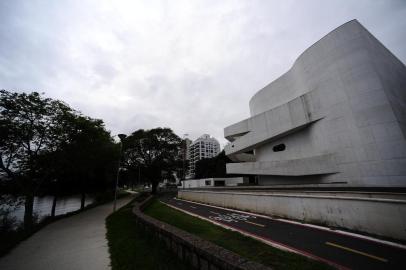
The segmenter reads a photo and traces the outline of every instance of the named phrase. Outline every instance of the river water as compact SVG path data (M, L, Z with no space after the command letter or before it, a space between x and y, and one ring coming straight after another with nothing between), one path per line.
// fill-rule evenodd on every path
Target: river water
M55 215L60 215L68 213L80 209L81 199L80 195L75 196L63 197L58 199L56 204ZM40 221L47 216L50 216L52 207L53 200L53 196L46 196L42 197L34 197L34 212L38 217ZM24 205L19 206L11 215L17 218L17 222L22 222L24 215ZM86 196L85 206L94 202L94 197Z

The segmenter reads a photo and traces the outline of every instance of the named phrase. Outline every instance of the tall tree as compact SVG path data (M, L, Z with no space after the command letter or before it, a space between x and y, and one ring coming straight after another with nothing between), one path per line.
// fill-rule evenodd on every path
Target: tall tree
M24 225L26 229L32 227L33 205L34 195L44 179L40 174L39 164L42 157L56 150L64 138L61 136L59 127L61 118L65 115L73 114L73 110L60 101L45 98L36 92L30 94L9 92L4 90L0 90L0 169L3 176L6 175L8 179L16 182L20 187L25 198L25 204Z
M17 183L25 199L24 225L27 230L32 226L33 206L34 197L41 186L56 187L64 186L82 193L82 207L84 207L85 193L91 188L104 188L111 183L111 173L115 169L118 156L118 147L113 141L109 133L105 129L102 121L84 116L72 109L61 101L46 98L35 92L29 94L23 93L16 93L0 90L0 178Z
M156 192L158 184L164 174L168 175L178 170L182 163L181 140L170 128L156 128L155 129L145 130L141 129L134 132L123 140L123 164L128 168L142 168L142 173L152 185L152 193Z
M226 166L227 163L231 163L232 162L225 154L224 150L217 155L217 156L210 158L200 160L196 163L195 178L204 178L223 177L227 177Z
M85 193L93 190L110 188L112 178L111 175L116 168L117 161L119 157L119 151L118 146L114 143L110 133L105 130L103 121L79 115L75 115L71 120L68 127L64 127L68 140L62 144L58 152L56 152L57 158L53 159L55 163L53 167L57 169L56 176L62 171L65 177L75 179L75 185L81 194L81 208L83 209L85 205Z

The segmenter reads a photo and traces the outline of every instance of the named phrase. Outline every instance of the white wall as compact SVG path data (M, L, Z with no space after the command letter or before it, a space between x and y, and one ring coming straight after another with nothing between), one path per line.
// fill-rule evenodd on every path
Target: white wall
M273 216L277 216L285 218L304 221L308 223L322 224L328 226L339 227L393 238L397 239L406 240L406 195L402 194L395 195L391 197L387 197L365 193L361 194L351 193L308 193L276 192L272 193L258 192L253 193L245 192L197 191L198 190L178 190L178 197L183 199L247 211Z
M212 178L198 179L194 179L186 180L182 181L182 188L194 188L211 187L215 186L215 181L225 181L225 186L236 186L239 184L245 183L246 181L247 180L242 177L236 177L232 178ZM206 181L210 181L210 185L206 185Z
M378 41L357 21L351 21L334 30L306 50L296 61L289 71L254 95L250 102L251 118L225 128L225 136L234 142L225 148L226 154L234 160L238 158L239 153L254 150L254 164L245 167L232 164L226 168L228 173L253 174L250 170L244 172L244 168L254 167L259 178L259 183L263 185L279 184L284 181L288 184L294 177L299 184L301 178L318 174L319 168L324 168L324 177L315 177L312 184L336 184L340 182L342 186L363 187L406 187L406 67ZM311 160L324 155L333 156L333 164L324 164L316 162L306 165L304 160ZM302 159L304 165L291 170L283 164L297 163ZM286 150L278 152L272 151L274 146L282 143L286 145ZM275 171L270 167L279 162L280 169Z

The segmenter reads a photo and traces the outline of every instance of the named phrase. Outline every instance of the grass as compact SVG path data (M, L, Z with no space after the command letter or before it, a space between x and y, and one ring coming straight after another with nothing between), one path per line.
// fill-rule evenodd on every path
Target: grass
M335 269L330 266L320 262L314 261L302 256L277 249L251 238L234 231L228 230L204 220L188 215L182 212L167 206L156 199L151 205L146 208L144 212L148 215L205 239L234 252L244 257L271 267L275 269L316 269Z
M190 267L186 267L181 261L158 240L148 235L136 225L135 218L131 211L132 209L132 203L130 203L109 216L106 220L107 233L112 269L117 270L144 269L176 269L183 270L190 269Z

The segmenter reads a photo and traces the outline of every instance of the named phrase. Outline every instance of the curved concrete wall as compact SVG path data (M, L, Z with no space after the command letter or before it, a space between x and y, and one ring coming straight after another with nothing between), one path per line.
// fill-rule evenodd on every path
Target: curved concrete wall
M339 27L314 44L299 57L289 71L254 95L249 104L252 117L225 128L225 137L232 142L225 149L227 154L234 160L244 161L237 156L249 151L255 152L250 161L254 170L247 170L249 164L239 163L227 166L228 173L249 174L259 174L259 183L264 185L285 183L289 184L291 178L297 184L301 176L320 175L309 182L307 177L306 184L340 183L344 186L406 187L406 67L378 41L357 21L353 20ZM324 162L307 162L323 155L332 156L334 165L329 162L327 168ZM285 151L275 152L273 147L280 144L286 145ZM272 164L278 164L279 169L275 170ZM303 159L302 169L298 167ZM325 172L322 176L315 172ZM291 168L291 164L295 164L295 169ZM300 176L295 171L301 171Z

